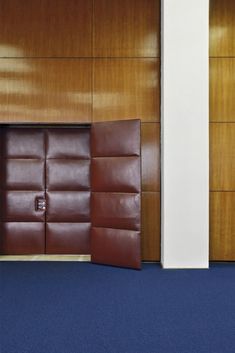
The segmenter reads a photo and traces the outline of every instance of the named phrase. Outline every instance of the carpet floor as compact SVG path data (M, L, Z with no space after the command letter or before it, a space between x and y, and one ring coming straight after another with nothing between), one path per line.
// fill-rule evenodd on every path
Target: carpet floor
M7 353L201 353L235 353L235 264L212 264L209 270L162 270L158 264L144 264L142 271L138 271L84 263L58 262L0 262L0 353Z

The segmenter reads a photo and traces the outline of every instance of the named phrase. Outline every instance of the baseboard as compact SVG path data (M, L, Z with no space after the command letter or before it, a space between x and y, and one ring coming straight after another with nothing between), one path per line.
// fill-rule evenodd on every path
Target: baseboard
M0 257L0 261L71 261L86 262L90 262L91 260L91 256L89 255L1 255Z

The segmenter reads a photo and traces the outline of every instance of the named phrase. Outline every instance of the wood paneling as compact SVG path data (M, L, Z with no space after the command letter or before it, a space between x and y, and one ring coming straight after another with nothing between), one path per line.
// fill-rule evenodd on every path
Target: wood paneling
M159 56L160 48L160 0L94 0L94 56L101 57L155 57Z
M211 192L210 195L210 260L235 260L235 192Z
M160 87L159 78L160 74L159 59L98 59L94 61L94 85L93 108L93 121L100 121L139 118L143 121L159 121L160 109Z
M141 123L141 140L142 144L141 148L142 160L142 191L160 191L160 123Z
M225 56L235 56L235 2L234 0L210 0L210 56L218 57Z
M210 60L210 122L235 122L235 58L214 58Z
M87 122L91 122L92 96L92 84L91 80L92 72L92 61L88 59L19 59L0 59L0 122L7 122Z
M0 0L0 57L77 57L92 56L92 0L25 0L21 1L17 0Z
M147 123L142 125L142 149L143 161L142 165L143 181L142 214L143 218L142 235L142 243L143 259L151 261L160 260L160 161L160 85L160 0L0 0L0 122L67 123L77 123L138 118Z
M226 191L230 190L235 191L235 123L211 123L210 126L210 189L215 191L222 190Z
M142 231L141 235L142 243L142 259L148 261L160 261L160 193L152 192L142 192Z
M210 0L210 107L210 190L215 190L210 195L210 260L235 260L235 193L230 191L235 191L235 40L235 4L234 0Z

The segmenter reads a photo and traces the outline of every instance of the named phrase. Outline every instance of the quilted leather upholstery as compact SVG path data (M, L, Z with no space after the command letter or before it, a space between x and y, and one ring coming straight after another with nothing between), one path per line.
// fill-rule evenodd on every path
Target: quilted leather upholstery
M91 238L91 253L93 262L136 268L140 268L141 264L140 247L140 141L140 124L139 120L131 120L118 122L100 123L93 124L91 130L92 178L91 189L92 187L91 210L92 225Z
M1 163L1 188L0 192L1 202L1 240L0 245L2 254L36 254L45 253L86 254L90 253L90 128L84 128L80 129L62 128L47 129L43 128L24 128L3 128L1 134L1 147L0 151ZM37 200L46 200L46 211L37 207Z
M44 171L44 152L45 148L44 143L44 132L40 129L29 129L7 128L2 130L1 135L2 148L1 155L2 159L1 164L1 231L1 254L32 254L43 253L45 248L45 211L36 211L35 206L36 197L45 198Z
M65 253L74 254L90 254L90 128L71 129L73 128L58 128L56 129L46 129L46 198L47 202L46 223L46 253L51 254Z
M67 127L47 128L10 127L1 129L0 136L0 250L1 254L91 254L93 262L136 268L141 267L140 243L140 122L136 120L102 123L96 123L89 127L71 128Z

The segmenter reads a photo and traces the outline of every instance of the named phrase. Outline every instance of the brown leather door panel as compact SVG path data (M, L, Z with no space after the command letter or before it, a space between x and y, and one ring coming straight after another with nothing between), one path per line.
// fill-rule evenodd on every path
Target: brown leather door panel
M2 254L37 254L44 253L45 245L45 210L37 208L37 201L45 198L45 178L44 173L45 159L44 133L42 129L18 128L2 128L1 132L1 196L1 238L0 248Z
M92 193L91 202L91 218L92 222L91 237L91 254L93 262L112 265L129 267L139 269L141 265L140 242L140 162L140 120L130 120L128 121L106 122L96 123L92 124L91 133L91 160L92 178L91 189Z
M55 128L46 130L46 200L47 204L46 219L46 248L45 252L48 254L90 254L90 149L90 128Z
M140 268L141 260L140 249L140 120L130 120L125 121L92 124L91 127L66 127L48 128L10 127L2 128L0 134L0 200L1 204L0 227L0 254L91 254L93 262L135 268Z

